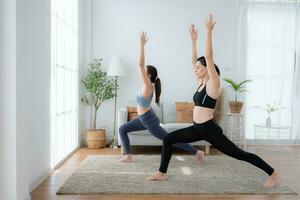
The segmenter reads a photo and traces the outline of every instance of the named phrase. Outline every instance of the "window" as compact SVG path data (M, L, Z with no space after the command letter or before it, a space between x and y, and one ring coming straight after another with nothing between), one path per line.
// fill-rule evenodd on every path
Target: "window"
M254 138L253 124L261 123L265 123L267 116L267 112L257 107L264 107L266 104L274 102L281 103L282 108L278 111L271 113L272 124L278 124L291 126L292 120L293 86L294 69L295 65L296 22L297 10L296 5L287 3L256 3L248 4L247 16L246 57L246 79L250 79L254 81L247 86L250 92L246 94L245 109L245 125L246 137L250 139ZM287 138L278 138L281 139L289 139Z
M61 161L78 146L78 42L78 0L51 0L51 55L51 101L51 167L53 167Z

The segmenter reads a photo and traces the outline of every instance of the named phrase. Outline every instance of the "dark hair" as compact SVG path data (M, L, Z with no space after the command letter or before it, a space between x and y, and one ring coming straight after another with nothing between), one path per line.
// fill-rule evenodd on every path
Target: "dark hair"
M207 66L205 57L203 56L200 57L196 60L199 61L202 65L206 67ZM214 65L219 76L220 76L220 71L217 65L215 63Z
M159 78L158 77L157 69L153 66L151 65L147 65L146 67L147 71L150 75L150 79L153 84L154 82L155 88L155 93L156 99L155 97L155 101L159 106L161 91L161 82Z

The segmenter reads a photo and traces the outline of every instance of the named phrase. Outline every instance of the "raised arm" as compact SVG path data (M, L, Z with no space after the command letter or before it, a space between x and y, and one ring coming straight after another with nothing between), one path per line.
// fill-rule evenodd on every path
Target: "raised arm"
M205 53L205 57L207 65L207 69L209 77L212 82L215 86L219 86L220 84L220 79L218 74L214 65L213 56L212 37L212 35L213 29L216 23L214 22L213 17L211 13L206 21L206 40Z
M192 43L192 64L193 68L195 67L197 60L198 56L197 58L197 46L196 44L198 36L198 29L196 29L194 24L192 24L189 28L190 35Z
M145 45L148 40L148 39L145 32L141 32L140 35L140 48L138 66L140 74L140 76L142 80L146 87L152 87L152 85L147 73L146 69L145 68L145 56L144 49Z

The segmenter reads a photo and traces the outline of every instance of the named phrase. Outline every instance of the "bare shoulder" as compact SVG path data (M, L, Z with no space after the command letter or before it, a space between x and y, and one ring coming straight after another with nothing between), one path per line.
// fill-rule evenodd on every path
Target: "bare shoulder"
M151 85L145 84L143 84L143 85L140 92L142 96L147 97L151 96L151 94L152 94L154 89L153 88L152 83Z
M221 89L219 84L215 84L209 81L208 81L206 85L206 91L209 96L215 99L218 99L219 95L220 97Z

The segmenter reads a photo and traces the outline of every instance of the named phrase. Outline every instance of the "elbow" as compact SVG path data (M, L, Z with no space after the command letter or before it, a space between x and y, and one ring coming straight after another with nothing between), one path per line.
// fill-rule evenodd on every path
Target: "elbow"
M138 66L144 66L145 64L144 60L139 60L138 62Z
M212 47L207 47L205 53L205 55L204 55L206 59L208 58L212 58L213 56L213 51Z
M213 59L213 55L212 51L208 51L210 52L205 53L205 59L208 60L212 60Z

